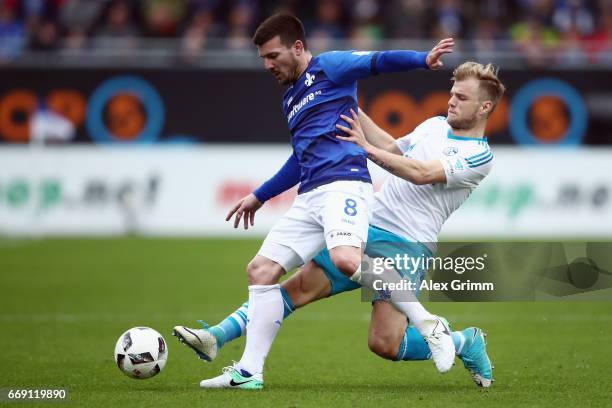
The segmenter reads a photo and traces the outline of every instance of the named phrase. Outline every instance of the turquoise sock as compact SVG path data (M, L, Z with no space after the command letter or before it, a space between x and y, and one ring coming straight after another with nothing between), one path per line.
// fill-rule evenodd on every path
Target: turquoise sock
M208 329L215 337L217 340L217 347L221 348L224 344L242 336L246 328L248 303L245 302L244 304L218 324Z
M225 344L242 336L246 331L247 318L248 302L245 302L243 305L226 318L216 325L208 329L215 337L217 341L217 347L220 349ZM295 308L285 289L281 287L280 288L283 299L284 309L284 314L283 319L287 318L295 309Z
M283 298L284 308L284 314L283 319L286 319L295 309L295 308L288 294L285 289L281 286L280 289Z
M417 329L413 326L408 326L404 334L396 360L413 361L426 360L430 358L430 350L427 344ZM456 352L460 351L464 342L462 332L452 332L451 334Z
M399 351L396 357L396 361L406 360L404 361L413 360L426 360L430 358L430 349L417 329L413 326L408 326L405 331L400 347Z

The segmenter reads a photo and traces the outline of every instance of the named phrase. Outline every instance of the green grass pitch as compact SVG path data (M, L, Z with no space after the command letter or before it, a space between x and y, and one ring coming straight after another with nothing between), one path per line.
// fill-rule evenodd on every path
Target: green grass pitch
M63 388L69 391L68 406L177 407L260 406L307 407L341 406L468 407L504 406L601 407L612 405L612 303L432 303L428 308L447 317L456 329L476 324L488 333L490 355L496 367L494 387L486 391L475 387L460 362L447 375L439 375L431 362L389 362L369 353L366 339L370 305L359 301L359 291L318 302L294 313L283 325L267 361L264 391L200 390L198 381L218 374L221 368L242 355L243 339L228 344L212 364L202 362L187 348L169 334L175 324L193 325L198 318L213 324L240 305L247 297L244 267L260 243L252 240L171 239L101 239L0 240L0 388ZM169 361L161 375L146 381L132 380L120 373L113 361L114 342L125 329L142 325L153 327L164 335L169 345Z

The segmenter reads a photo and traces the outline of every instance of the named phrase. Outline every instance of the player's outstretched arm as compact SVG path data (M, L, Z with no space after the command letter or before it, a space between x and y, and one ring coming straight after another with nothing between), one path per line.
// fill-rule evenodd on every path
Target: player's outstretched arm
M388 152L400 155L403 154L397 145L395 138L382 129L368 116L364 113L362 109L358 109L358 117L365 137L369 143ZM346 121L346 116L342 115L342 116Z
M368 155L368 158L389 172L396 176L418 185L437 183L446 183L446 175L442 163L438 160L427 161L427 162L409 158L381 149L369 143L364 134L359 118L355 112L351 110L352 118L346 117L342 118L352 127L348 128L337 124L337 128L345 132L347 136L335 135L339 139L352 142L358 145L364 149Z
M428 68L432 70L440 69L443 65L441 58L446 54L453 52L454 42L454 38L446 38L437 43L429 52L418 52L407 50L402 50L380 51L374 56L376 73L388 73L405 71L420 67Z
M440 160L422 161L393 154L374 147L366 150L369 159L392 174L414 184L419 185L438 183L446 183L446 175L442 164Z
M322 68L328 77L334 82L340 84L353 82L365 78L383 73L402 72L422 68L435 70L443 66L441 59L444 55L453 52L454 38L447 38L442 40L429 51L420 52L412 50L364 51L336 51L323 53L319 57Z

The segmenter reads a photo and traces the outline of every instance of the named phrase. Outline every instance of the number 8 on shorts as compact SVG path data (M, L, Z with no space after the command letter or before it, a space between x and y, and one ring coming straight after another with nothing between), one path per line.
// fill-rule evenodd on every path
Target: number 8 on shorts
M354 199L348 198L345 201L345 206L344 211L347 215L351 216L355 216L357 213L357 203Z

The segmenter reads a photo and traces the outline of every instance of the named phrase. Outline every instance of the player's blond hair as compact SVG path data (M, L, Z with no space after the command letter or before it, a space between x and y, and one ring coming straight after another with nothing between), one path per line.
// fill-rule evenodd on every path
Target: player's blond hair
M498 68L496 68L490 63L485 65L475 62L469 61L463 63L454 70L452 80L454 82L464 80L470 78L476 78L480 83L480 88L485 94L487 99L491 100L493 104L492 112L499 101L502 97L505 91L505 87L499 79L498 76Z

